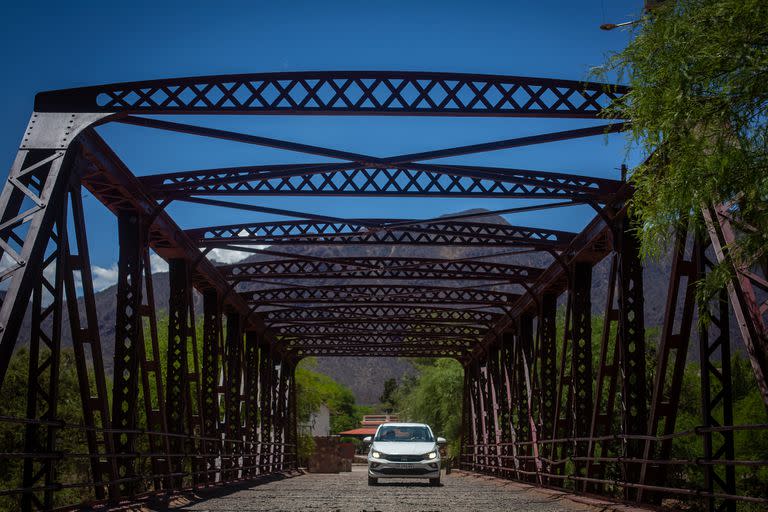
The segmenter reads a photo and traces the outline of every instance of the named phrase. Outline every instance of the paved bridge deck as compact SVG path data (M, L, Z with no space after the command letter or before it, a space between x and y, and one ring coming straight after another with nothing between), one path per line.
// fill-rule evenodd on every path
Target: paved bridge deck
M352 472L336 474L308 474L229 489L206 491L169 507L176 512L187 511L207 512L222 511L262 511L375 512L406 511L410 512L443 511L470 511L497 512L514 510L539 512L572 511L638 510L629 507L529 486L513 482L459 472L443 476L443 484L439 487L429 487L424 480L399 480L387 481L375 487L367 487L365 466L354 466Z

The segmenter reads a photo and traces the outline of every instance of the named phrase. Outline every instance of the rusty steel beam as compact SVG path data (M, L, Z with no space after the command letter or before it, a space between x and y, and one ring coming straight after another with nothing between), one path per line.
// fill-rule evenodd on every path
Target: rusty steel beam
M560 250L573 240L575 234L563 231L485 223L448 221L419 225L416 220L412 226L387 228L387 223L402 223L404 219L371 219L363 222L356 220L325 222L299 220L228 225L186 230L186 234L200 247L221 247L253 244L266 245L298 244L345 245L445 245L503 247L535 247L547 250Z
M368 345L362 346L355 344L351 345L341 345L329 347L304 346L286 351L290 354L294 354L300 358L317 356L324 357L414 357L437 358L453 358L461 361L468 359L468 351L460 348L437 346L432 347L426 346L420 347L377 345Z
M206 484L215 484L218 468L217 459L224 454L222 442L212 440L220 438L221 434L219 398L218 394L219 378L222 357L226 354L221 353L223 331L222 320L221 301L215 290L206 290L203 294L203 320L201 389L203 425L202 434L210 440L205 441L205 451L207 455L205 462L205 468L206 472L202 477Z
M112 112L143 114L197 113L236 114L353 114L483 116L578 118L597 118L603 106L629 92L626 86L555 79L478 74L382 71L337 71L333 72L291 72L227 75L128 82L39 93L35 99L35 111L40 112Z
M509 305L518 298L517 294L485 290L431 286L381 285L327 285L323 286L279 288L241 292L241 296L256 308L270 304L320 304L324 303L345 304L355 304L369 302L376 305L381 304L473 304L491 307L503 307Z
M604 202L612 198L622 185L620 181L568 174L516 169L446 165L408 164L395 167L367 167L352 163L348 164L308 164L304 167L286 165L228 168L150 175L139 179L157 199L179 199L192 196L340 196L431 197L525 198L589 200Z
M427 322L377 322L355 321L350 320L324 324L305 324L278 326L272 326L277 334L294 335L306 335L321 336L327 334L333 334L351 332L372 332L392 334L398 333L428 335L469 336L481 336L484 332L481 328L450 324L431 324Z
M294 279L299 278L315 279L326 278L361 279L396 279L507 280L513 283L533 281L541 275L542 269L528 266L467 260L422 258L371 257L321 259L317 258L304 258L300 255L296 255L295 259L283 259L233 264L217 267L228 280L238 282L263 279L288 278Z
M396 305L360 305L311 307L276 309L263 312L264 321L268 324L283 322L317 322L336 321L353 318L360 320L373 321L390 321L425 320L433 323L442 322L448 323L461 322L483 325L496 321L500 315L492 312L463 308L455 308L400 304Z

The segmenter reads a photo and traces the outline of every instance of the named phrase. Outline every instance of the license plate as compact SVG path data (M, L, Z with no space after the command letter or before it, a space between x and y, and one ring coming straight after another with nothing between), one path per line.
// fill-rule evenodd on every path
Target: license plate
M401 467L403 469L414 469L414 464L402 464Z

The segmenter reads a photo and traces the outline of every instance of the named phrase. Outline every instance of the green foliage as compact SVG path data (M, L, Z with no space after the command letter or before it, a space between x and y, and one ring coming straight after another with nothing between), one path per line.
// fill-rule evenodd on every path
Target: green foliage
M307 422L311 414L319 409L321 404L325 404L329 408L331 415L331 432L338 432L355 428L358 426L363 413L361 408L355 404L355 399L350 389L338 383L326 375L313 371L317 361L313 358L308 358L301 361L296 370L297 398L297 411L299 422Z
M691 226L702 233L705 228L700 212L703 205L717 204L737 199L742 235L729 249L734 262L748 266L765 257L768 246L768 126L768 3L763 0L669 0L654 8L638 26L634 38L624 50L613 55L597 73L605 77L614 74L628 82L633 90L606 110L608 116L631 119L630 141L650 157L635 170L630 178L636 189L631 207L641 226L639 233L645 255L658 256L668 248L676 229ZM731 276L730 266L720 266L699 289L699 301L702 305L720 289Z
M448 440L450 455L457 455L459 450L463 384L463 369L460 363L453 359L437 359L435 360L415 360L414 365L418 372L416 377L404 380L396 394L395 401L399 413L403 419L429 424L436 435L444 437Z
M382 405L384 410L391 413L395 407L395 396L398 389L398 384L396 379L390 378L384 382L384 388L382 394L379 398L379 400Z
M3 399L0 403L0 416L19 418L26 417L27 391L29 387L28 379L29 353L27 348L21 348L12 356L2 389ZM72 349L62 349L61 356L59 382L59 399L57 403L57 418L69 424L82 424L82 412L75 363L75 357ZM68 457L54 463L58 479L65 482L86 482L90 480L90 469L88 457ZM16 423L0 422L0 452L24 452L24 440L25 426ZM87 453L85 438L81 430L67 427L58 430L55 450L67 453ZM16 489L22 487L22 475L23 463L19 458L4 459L0 467L0 489ZM94 498L92 490L87 488L64 489L54 494L54 505L59 506L76 503ZM0 510L20 510L20 496L0 496ZM38 383L41 389L48 389L47 373L45 380ZM40 406L38 413L43 412Z

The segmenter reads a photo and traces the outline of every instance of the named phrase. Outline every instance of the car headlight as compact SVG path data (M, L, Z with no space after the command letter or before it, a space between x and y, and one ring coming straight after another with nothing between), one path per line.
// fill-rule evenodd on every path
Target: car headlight
M378 459L381 458L382 454L380 452L376 451L372 451L371 454L372 458Z
M427 454L427 458L429 459L433 459L437 458L438 454L437 450L430 452Z

